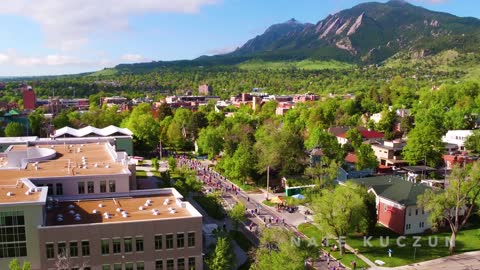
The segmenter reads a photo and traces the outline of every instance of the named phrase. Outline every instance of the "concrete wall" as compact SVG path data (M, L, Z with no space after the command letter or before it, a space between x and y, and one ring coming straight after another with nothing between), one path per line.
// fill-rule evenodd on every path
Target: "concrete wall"
M73 265L80 265L84 262L91 266L93 270L101 270L102 264L109 264L141 261L145 263L145 270L155 270L155 260L163 259L165 268L167 259L175 259L175 270L177 258L185 258L186 266L189 257L196 257L196 262L195 269L202 269L203 265L202 256L202 216L197 217L175 218L168 218L156 220L144 221L138 221L115 223L103 223L80 225L43 227L39 228L40 239L41 269L53 268L55 263L55 259L46 259L46 243L54 243L56 253L58 242L63 242L78 241L80 246L81 240L88 240L90 243L90 256L86 257L71 258ZM144 252L135 252L135 241L133 244L133 252L125 253L123 249L123 237L130 237L135 238L137 236L142 236L144 240ZM122 238L122 253L118 254L113 254L113 249L111 239ZM101 255L101 239L110 239L110 255ZM155 251L154 237L157 234L163 234L163 250ZM185 247L176 249L176 233L185 233ZM165 234L174 234L174 249L166 250ZM187 232L195 232L195 247L191 248L187 247Z
M105 194L100 192L100 181L106 180L107 184L107 194L109 191L108 180L115 180L115 192L130 192L129 179L129 174L116 174L112 175L77 176L61 177L57 177L37 179L31 180L35 185L40 186L45 185L52 184L53 188L53 195L57 195L56 188L56 183L61 183L63 190L63 196L75 196L79 195L84 196L86 193L88 196L87 182L92 181L94 182L94 194ZM85 188L85 194L78 194L78 182L84 182Z

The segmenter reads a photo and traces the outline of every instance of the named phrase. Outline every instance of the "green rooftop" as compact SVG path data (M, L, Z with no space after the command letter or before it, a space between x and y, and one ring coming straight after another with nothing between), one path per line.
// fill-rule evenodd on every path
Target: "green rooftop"
M417 205L417 197L422 194L428 189L431 189L431 187L418 183L409 182L404 180L401 177L389 175L391 176L384 176L350 179L348 180L364 186L368 189L373 189L378 196L394 201L404 206Z

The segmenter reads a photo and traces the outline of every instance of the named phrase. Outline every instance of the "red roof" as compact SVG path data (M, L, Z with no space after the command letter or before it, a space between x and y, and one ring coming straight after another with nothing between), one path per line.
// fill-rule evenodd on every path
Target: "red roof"
M345 158L345 161L348 163L357 163L358 161L358 159L355 153L350 152L350 154L349 152Z

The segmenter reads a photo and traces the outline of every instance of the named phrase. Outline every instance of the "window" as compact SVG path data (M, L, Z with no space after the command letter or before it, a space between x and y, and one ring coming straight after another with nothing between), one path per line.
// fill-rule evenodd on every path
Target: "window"
M144 248L143 237L136 237L136 252L143 252L144 250Z
M155 235L155 250L159 250L162 249L162 235Z
M384 212L388 211L387 210L387 205L384 205Z
M173 242L173 234L168 234L170 235L166 235L166 248L169 249L173 249L174 245L173 247L174 240Z
M87 267L89 266L85 267L84 266L83 270L91 270L91 267Z
M419 225L420 228L424 228L424 222L420 222Z
M144 270L144 262L137 262L136 265L136 270Z
M110 265L106 264L105 264L103 265L102 266L102 270L110 270L111 269Z
M101 242L101 254L104 255L108 254L110 253L109 248L109 240L107 239L102 239Z
M89 256L90 254L89 241L83 241L81 242L82 248L82 255L85 256Z
M49 243L47 244L46 245L46 255L47 259L51 259L55 257L54 246L54 244L53 243Z
M422 215L426 214L425 213L425 210L423 208L422 210Z
M121 239L117 238L118 239L113 239L113 253L116 254L121 253Z
M48 189L47 194L48 195L50 196L53 195L53 184L47 184Z
M187 269L191 270L195 270L195 257L189 257L188 260L188 266L189 268Z
M115 180L109 180L109 192L116 192L116 189Z
M70 250L70 254L69 252L70 257L78 257L78 243L76 242L70 242L69 244Z
M114 266L114 270L122 270L122 264L118 263L115 263Z
M418 207L415 211L415 215L418 215Z
M183 258L178 258L177 261L177 270L185 270L185 259Z
M63 195L63 185L60 183L56 183L56 194L59 195Z
M411 224L406 224L406 230L410 230L411 226Z
M412 215L412 211L411 208L409 208L408 213L409 217L410 216Z
M174 260L172 259L168 259L166 264L167 270L174 270Z
M66 252L66 244L65 242L61 242L57 244L58 248L57 254L58 252L59 256L60 254L63 255L67 255L65 254Z
M177 233L177 248L184 248L184 233Z
M89 181L88 183L87 181L87 189L88 193L94 193L94 183L93 181Z
M124 252L127 253L128 253L132 252L132 238L130 237L125 237L124 240Z
M189 232L188 235L188 247L194 247L195 245L195 232Z
M78 182L78 194L84 194L85 192L85 186L84 182Z
M163 260L156 260L155 263L155 270L163 270Z
M104 180L100 181L100 193L106 193L106 182L107 181Z
M127 262L125 265L125 270L134 270L134 264L131 262Z

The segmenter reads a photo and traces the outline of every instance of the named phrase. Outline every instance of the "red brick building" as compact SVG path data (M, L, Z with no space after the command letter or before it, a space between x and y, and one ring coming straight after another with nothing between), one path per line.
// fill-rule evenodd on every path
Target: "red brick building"
M36 106L36 97L35 92L31 86L25 86L20 90L22 91L24 108L26 110L35 110Z

